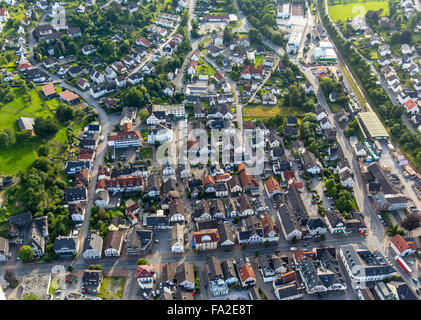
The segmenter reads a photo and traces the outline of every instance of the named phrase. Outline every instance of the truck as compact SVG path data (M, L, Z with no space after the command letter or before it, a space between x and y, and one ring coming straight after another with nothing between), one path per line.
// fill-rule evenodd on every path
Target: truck
M408 275L412 273L413 270L411 269L401 257L397 256L396 255L395 259L401 267Z

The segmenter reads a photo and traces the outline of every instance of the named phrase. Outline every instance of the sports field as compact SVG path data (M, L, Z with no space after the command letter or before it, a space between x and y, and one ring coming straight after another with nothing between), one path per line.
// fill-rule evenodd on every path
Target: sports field
M358 16L364 16L368 10L375 10L384 9L381 15L387 15L389 12L389 3L386 1L371 1L365 2L355 1L351 3L341 4L330 4L331 2L329 0L329 14L333 21L339 21L337 20L345 21L350 18Z

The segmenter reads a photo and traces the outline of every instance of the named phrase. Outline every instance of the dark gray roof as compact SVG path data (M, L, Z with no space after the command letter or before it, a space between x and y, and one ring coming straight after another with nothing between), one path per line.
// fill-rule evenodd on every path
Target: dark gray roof
M290 203L294 213L296 216L298 220L301 225L305 225L307 223L309 216L303 202L299 193L296 188L289 188L288 191L287 196L288 200Z
M19 227L26 225L27 223L32 221L32 213L30 212L25 212L19 214L13 215L9 217L9 225L15 225Z
M67 188L65 191L65 201L68 202L80 200L86 200L86 189L81 187L77 188Z
M384 194L394 194L396 193L393 188L391 184L387 178L384 172L379 166L377 163L373 163L367 167L367 169L374 177L381 186L382 190Z
M301 228L293 212L291 207L288 205L284 205L284 204L278 207L278 212L281 219L281 223L287 234L289 234L295 230L301 231Z
M223 273L224 279L225 280L227 280L231 278L236 278L235 272L234 261L233 259L227 259L221 262L221 268Z
M307 223L307 227L311 230L313 230L319 228L326 228L326 227L324 223L320 218L315 218L317 219L309 219Z
M88 233L86 240L84 241L84 245L83 252L84 252L91 249L101 253L102 251L103 239L100 235L99 237L99 231L94 230L90 230Z
M301 290L298 289L296 285L297 284L291 284L289 285L283 286L277 289L279 297L279 299L287 299L287 298L295 296L301 293Z
M77 237L57 237L54 243L54 248L53 246L54 251L59 251L57 250L65 249L76 250L76 248L77 242L76 244Z

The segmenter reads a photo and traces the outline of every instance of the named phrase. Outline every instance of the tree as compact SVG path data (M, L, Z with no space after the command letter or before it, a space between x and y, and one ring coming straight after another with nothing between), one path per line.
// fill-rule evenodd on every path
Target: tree
M58 132L59 127L57 123L53 118L49 117L45 119L41 117L37 117L34 122L34 126L33 126L35 134L42 138L52 135Z
M123 100L123 104L124 104L131 107L142 107L151 100L148 93L145 87L142 84L139 89L137 88L130 88L124 96L122 100Z
M61 103L58 107L56 111L56 114L57 118L60 122L64 122L73 120L74 118L74 109L70 106L67 105L63 103Z
M253 28L252 27L249 31L249 38L251 43L257 44L261 44L262 42L262 38L260 33L257 29Z
M6 280L9 284L13 284L18 281L17 280L15 273L13 270L14 269L7 269L5 272L4 276L5 282Z
M410 44L412 40L412 32L410 30L406 30L402 32L401 37L401 43L403 43Z
M49 153L49 149L47 145L40 145L38 149L38 156L42 156L47 157Z
M233 39L232 28L231 26L226 26L224 30L223 36L223 40L224 44L227 44Z
M402 235L404 234L403 230L399 229L399 227L396 223L396 225L392 225L386 232L386 234L392 237L398 234Z
M411 231L419 227L420 227L420 215L419 215L415 213L410 213L406 215L406 216L402 221L401 223L402 227L408 231L410 235L410 233Z
M7 133L3 131L4 132L0 132L0 148L4 149L8 147L11 143L11 141L10 137Z
M141 121L145 123L147 119L150 115L148 110L147 109L143 109L139 111L139 117Z
M259 250L255 250L255 254L254 252L256 259L259 255Z
M23 300L39 300L39 296L35 294L29 294L25 295L22 299Z
M72 41L70 42L69 42L67 46L67 51L65 52L69 55L76 55L77 53L77 48L76 44Z
M141 258L137 260L137 265L147 265L148 263L147 259L143 258Z
M34 161L34 167L45 172L47 172L49 167L50 163L49 159L45 157L40 157Z
M18 254L18 257L25 263L31 262L32 261L34 257L34 253L32 247L25 245L27 246L22 246Z

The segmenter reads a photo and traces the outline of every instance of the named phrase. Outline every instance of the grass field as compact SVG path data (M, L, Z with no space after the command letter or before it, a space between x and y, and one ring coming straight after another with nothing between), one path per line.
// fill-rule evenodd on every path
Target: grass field
M152 154L152 148L150 147L142 147L141 151L141 155L142 159L145 158L151 158Z
M278 105L270 106L257 105L255 106L245 106L243 109L243 115L244 119L247 118L257 119L258 118L269 118L274 117L279 114L285 116L301 116L304 114L303 111L298 108L294 107L283 107Z
M196 75L202 74L203 75L209 75L209 77L212 77L216 72L216 70L209 64L202 59L204 58L200 58L199 63L199 64L196 71Z
M352 3L343 4L339 4L333 5L329 4L329 14L333 21L339 21L337 20L345 21L350 18L358 16L364 16L368 10L375 10L384 9L381 15L387 15L389 12L389 3L386 1L374 1L364 2L356 1Z
M13 88L15 99L0 108L0 130L7 128L15 132L18 132L17 120L20 116L34 118L40 116L45 118L49 116L54 117L53 113L50 109L54 110L58 102L57 98L46 101L49 108L44 105L42 100L38 93L35 89L31 89L30 93L31 97L31 102L26 101L23 93L17 89ZM33 136L23 142L19 143L15 143L4 150L0 150L0 174L14 175L20 170L24 171L30 168L37 157L36 151L42 143L38 136ZM55 137L48 141L48 144L51 148L50 156L54 157L58 157L62 156L62 146L67 143L67 128L61 125ZM71 124L71 129L75 134L87 123L81 122Z
M14 91L15 99L3 106L0 110L0 130L7 128L16 132L18 131L17 120L20 116L25 117L35 118L39 116L46 117L55 115L46 107L42 105L42 101L35 89L30 90L31 102L27 102L23 94L17 89L11 89ZM37 137L32 137L23 143L14 144L6 150L0 150L0 174L14 174L21 170L26 170L31 166L36 157L35 151L41 143Z
M262 63L264 63L266 57L263 55L255 55L255 63L254 67L256 68Z
M35 89L31 89L30 93L32 100L31 102L27 102L23 94L18 90L20 89L12 88L15 98L14 100L1 107L0 112L0 130L5 128L14 129L18 129L16 122L19 117L29 117L34 118L38 116L46 117L49 116L53 116L49 109L42 105L42 101Z
M100 287L98 296L105 300L121 300L126 279L127 278L121 277L104 277Z

